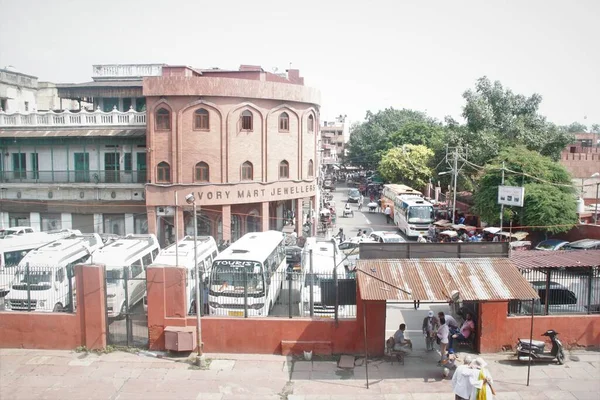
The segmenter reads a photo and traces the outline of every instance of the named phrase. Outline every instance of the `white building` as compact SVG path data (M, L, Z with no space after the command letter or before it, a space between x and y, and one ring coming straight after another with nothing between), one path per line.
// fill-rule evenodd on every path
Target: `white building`
M345 120L348 118L344 115L341 115L335 118L335 121L324 121L322 127L320 128L321 134L322 165L339 164L346 151L346 144L349 139L349 123Z
M0 69L0 109L7 112L29 112L36 109L36 96L37 92L38 78L34 76L28 75L18 72L12 67L8 67L4 69Z

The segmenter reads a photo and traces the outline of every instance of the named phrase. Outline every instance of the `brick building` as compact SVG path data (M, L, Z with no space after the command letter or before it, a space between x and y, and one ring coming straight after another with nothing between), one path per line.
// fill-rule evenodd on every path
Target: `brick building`
M576 133L574 142L568 145L561 153L561 164L571 173L575 187L580 189L582 193L582 197L586 200L586 204L595 202L596 192L596 184L600 182L600 178L593 178L592 175L600 172L600 134L596 133Z
M316 204L317 143L319 131L319 91L305 86L298 70L288 70L287 74L272 74L256 66L241 66L239 70L202 70L177 66L162 66L162 76L144 78L143 90L148 111L147 136L149 182L145 188L149 231L157 233L162 244L175 239L175 225L180 235L193 233L193 220L190 206L185 203L185 196L193 192L200 207L198 217L198 234L213 235L216 240L235 240L247 232L282 228L285 219L295 214L299 223ZM295 228L301 234L302 224L297 223Z

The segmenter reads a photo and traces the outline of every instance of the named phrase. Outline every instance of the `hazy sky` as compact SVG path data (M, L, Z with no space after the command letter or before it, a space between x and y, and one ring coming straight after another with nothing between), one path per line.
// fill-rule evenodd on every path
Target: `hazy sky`
M20 71L54 82L82 82L91 80L92 64L113 63L153 63L182 64L198 67L236 68L241 64L257 64L270 71L277 67L281 73L290 65L301 70L307 85L319 88L322 94L322 120L346 113L351 120L363 120L366 110L375 111L389 106L422 110L437 118L449 115L459 118L463 104L462 93L484 74L521 94L540 93L543 97L541 111L553 122L567 124L576 120L587 124L600 123L600 0L527 0L501 1L419 0L353 1L311 0L292 2L264 0L173 1L137 0L72 1L68 0L0 0L0 66L13 65Z

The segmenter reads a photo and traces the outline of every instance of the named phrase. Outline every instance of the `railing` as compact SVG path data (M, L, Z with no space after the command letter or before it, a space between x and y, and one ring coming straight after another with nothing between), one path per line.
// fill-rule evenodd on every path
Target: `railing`
M93 65L93 78L136 78L146 76L162 76L162 64L110 64L108 65Z
M128 170L114 171L108 170L95 171L91 170L59 171L0 171L0 181L6 183L92 183L96 184L105 183L146 183L147 177L147 171L132 171Z
M146 112L137 112L132 108L126 112L122 112L115 109L109 112L103 112L99 108L95 111L91 112L84 109L74 112L67 110L58 113L50 111L49 112L15 113L10 114L0 110L0 127L49 126L146 126Z

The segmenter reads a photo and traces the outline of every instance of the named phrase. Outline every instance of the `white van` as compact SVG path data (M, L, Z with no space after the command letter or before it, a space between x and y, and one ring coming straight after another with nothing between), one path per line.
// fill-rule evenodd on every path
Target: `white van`
M28 233L32 233L36 232L31 227L25 226L16 226L18 227L13 227L2 229L0 229L0 239L2 239L8 236L13 235L13 236L26 234Z
M131 234L114 241L95 252L89 260L89 264L100 264L105 266L106 274L107 311L109 318L123 318L127 311L127 306L131 307L141 301L146 293L146 277L145 270L154 260L160 252L160 247L156 236L152 234ZM125 296L125 277L127 277L127 303Z
M69 287L69 280L73 290L75 286L72 269L77 264L85 263L90 257L92 253L103 246L103 242L98 234L81 234L58 240L30 252L23 258L16 269L10 291L6 297L5 306L7 310L27 311L30 307L31 311L54 312L62 311L70 306ZM28 304L28 286L29 290L30 301Z
M201 277L204 281L209 278L213 260L218 256L218 248L216 242L212 236L197 236L197 243L196 252L194 252L194 238L191 236L186 236L182 240L163 249L153 263L152 266L179 266L187 269L186 290L187 308L190 313L195 313L195 254L197 254L197 258L200 269Z
M310 300L311 284L312 282L313 300L313 316L319 318L334 318L335 312L335 306L327 305L323 304L321 286L322 281L327 280L333 282L334 267L338 279L346 279L350 278L349 274L345 267L336 244L330 240L311 237L306 240L303 252L302 260L303 282L301 289L300 316L310 317ZM340 305L338 308L338 317L342 318L353 317L356 315L355 311L356 305ZM310 271L310 252L311 248L313 262L312 275ZM334 262L334 251L337 252L336 257L337 267Z

